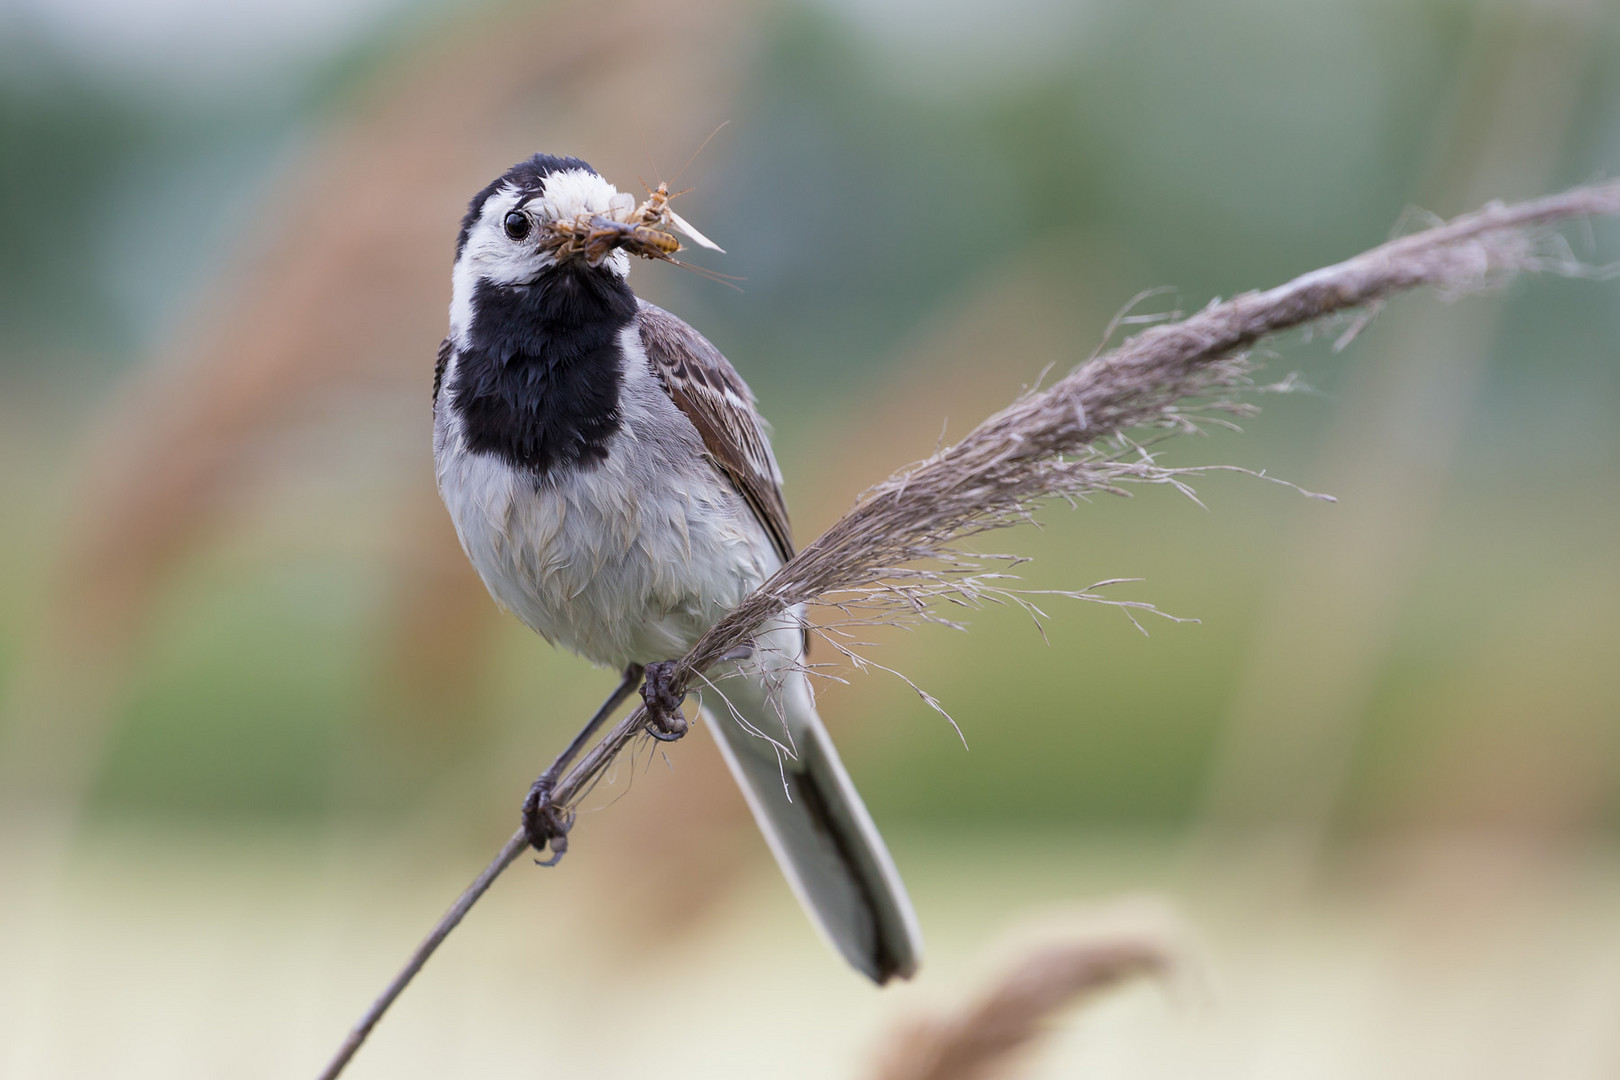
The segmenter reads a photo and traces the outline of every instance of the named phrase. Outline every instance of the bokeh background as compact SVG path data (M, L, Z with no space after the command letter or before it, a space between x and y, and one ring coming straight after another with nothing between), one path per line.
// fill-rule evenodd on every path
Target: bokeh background
M1145 288L1171 286L1138 309L1160 313L1276 283L1427 220L1620 171L1620 14L1600 0L1008 0L704 0L689 4L11 0L0 14L0 1073L11 1078L311 1076L423 931L508 834L527 783L613 682L497 613L461 556L432 486L428 393L457 221L472 191L534 149L581 155L626 189L679 174L682 212L730 251L703 264L744 278L738 291L666 266L638 266L633 283L710 335L747 376L773 423L799 538L815 535L866 487L1101 344L1111 318ZM912 889L932 952L915 984L877 993L823 950L782 884L705 736L625 762L592 800L557 871L518 864L436 958L358 1059L351 1076L868 1076L896 1024L965 1001L1017 949L1068 935L1146 934L1169 943L1182 975L1065 1016L1029 1065L1035 1075L1109 1077L1609 1077L1620 1068L1620 285L1599 280L1529 280L1482 298L1398 300L1337 355L1334 329L1276 343L1267 372L1305 390L1268 396L1247 431L1172 444L1171 464L1243 464L1340 497L1333 506L1233 473L1199 483L1206 510L1167 490L1061 508L986 545L1026 555L1034 589L1137 577L1113 592L1197 622L1130 621L1103 606L1054 601L1042 634L1016 611L973 612L970 630L879 634L871 654L940 698L970 747L901 681L878 672L823 688L823 709ZM1596 265L1620 259L1620 234L1602 223L1568 233L1574 253Z

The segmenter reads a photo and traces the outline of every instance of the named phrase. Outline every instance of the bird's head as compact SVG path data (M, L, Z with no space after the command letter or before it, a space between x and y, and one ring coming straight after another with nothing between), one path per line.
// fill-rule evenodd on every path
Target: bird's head
M534 284L546 271L564 262L605 268L621 278L628 274L629 256L621 247L605 246L591 253L558 250L557 229L572 228L595 217L612 220L615 214L623 216L635 208L634 197L621 193L585 162L575 158L538 154L513 166L477 194L470 203L457 242L456 276L507 286Z
M566 270L605 275L622 282L629 272L629 254L667 260L682 248L675 231L709 249L721 250L669 208L670 193L663 183L639 204L630 193L620 192L581 159L538 154L513 166L473 197L459 233L453 278L452 335L467 326L474 294L480 286L512 289L541 284L551 275Z

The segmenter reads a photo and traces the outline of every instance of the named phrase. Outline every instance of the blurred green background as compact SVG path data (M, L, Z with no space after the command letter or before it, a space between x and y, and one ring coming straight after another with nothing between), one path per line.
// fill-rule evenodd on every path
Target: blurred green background
M250 4L219 10L188 0L20 0L0 23L0 803L5 844L0 1069L14 1076L308 1076L433 917L508 833L525 786L613 681L498 614L463 561L432 487L428 397L456 223L471 192L534 149L580 155L627 190L679 173L683 214L729 250L702 264L743 279L736 291L666 266L638 266L632 283L712 337L751 382L773 427L800 542L830 523L861 490L1102 344L1110 319L1150 287L1140 312L1186 310L1338 260L1429 219L1613 174L1620 165L1620 15L1603 3L1427 0L922 4L914 0L646 5ZM973 612L970 630L877 634L871 655L939 697L971 749L901 681L878 671L825 687L822 708L913 889L935 957L916 986L877 998L817 950L704 738L626 763L584 816L560 871L516 867L363 1053L353 1075L550 1075L746 1075L858 1075L895 1016L968 993L990 941L1034 910L1130 895L1188 925L1222 994L1206 1009L1138 994L1089 1016L1038 1063L1050 1075L1614 1075L1620 998L1620 558L1620 307L1612 280L1540 278L1467 299L1402 298L1337 353L1341 324L1269 345L1263 382L1295 374L1305 392L1265 395L1246 431L1172 443L1170 464L1237 464L1339 496L1331 506L1235 473L1197 482L1207 510L1167 489L1065 507L980 546L1035 557L1021 572L1037 590L1131 577L1108 595L1154 603L1181 623L1053 598L1043 632L1014 610ZM1594 266L1620 259L1612 222L1568 231L1573 255ZM665 1027L670 997L705 1014Z

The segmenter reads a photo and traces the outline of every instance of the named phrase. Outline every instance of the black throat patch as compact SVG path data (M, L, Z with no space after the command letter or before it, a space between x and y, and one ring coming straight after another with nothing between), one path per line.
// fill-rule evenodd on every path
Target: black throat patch
M455 382L448 392L471 451L497 454L507 463L542 478L558 467L594 467L607 458L607 442L620 426L619 402L624 360L617 338L635 317L638 302L624 279L606 269L568 266L549 269L531 286L498 286L481 280L475 288L468 346L458 354Z

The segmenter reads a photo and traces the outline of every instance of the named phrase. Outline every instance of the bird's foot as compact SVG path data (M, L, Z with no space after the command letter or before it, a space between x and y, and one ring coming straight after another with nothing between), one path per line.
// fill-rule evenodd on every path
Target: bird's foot
M690 728L681 710L681 705L685 698L685 693L675 693L673 687L673 672L676 665L674 661L662 661L646 665L642 694L648 716L645 728L648 734L659 741L672 742L684 736Z
M573 822L573 815L552 802L553 780L548 773L535 781L524 801L522 812L522 825L530 843L536 852L543 852L549 847L552 853L549 858L535 860L541 866L555 866L567 852L567 835Z

